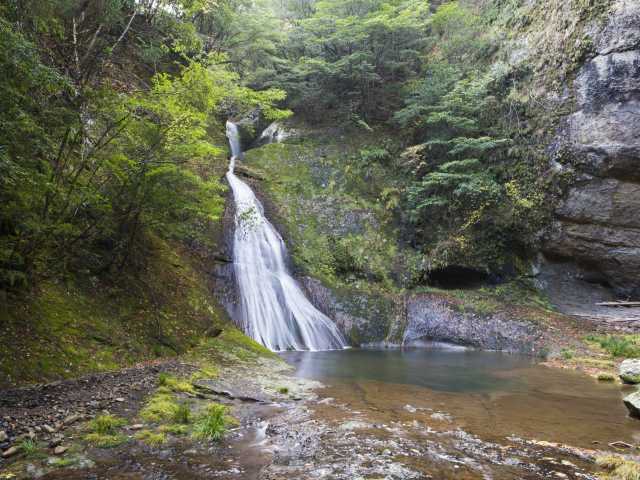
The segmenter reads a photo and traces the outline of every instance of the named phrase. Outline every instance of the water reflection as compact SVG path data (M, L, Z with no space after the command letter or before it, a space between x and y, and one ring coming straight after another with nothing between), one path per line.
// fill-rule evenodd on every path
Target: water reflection
M414 348L399 350L351 350L335 352L287 352L282 357L294 366L298 376L319 380L330 386L321 393L370 416L372 422L392 422L418 418L421 411L429 419L430 412L445 411L456 420L450 427L460 427L485 439L503 439L510 435L564 443L589 448L606 448L609 442L620 440L632 442L640 439L640 421L630 418L622 401L623 393L618 385L598 383L595 379L576 372L544 367L528 357L491 352L453 349L426 349ZM412 407L418 407L418 414L407 414L407 405Z
M441 348L389 350L355 349L342 352L289 352L282 355L284 359L296 367L298 376L320 380L333 379L371 380L399 384L417 385L439 391L452 392L476 392L500 390L522 390L521 379L502 375L507 371L531 366L535 363L531 358L494 352L485 352L456 348L445 348Z

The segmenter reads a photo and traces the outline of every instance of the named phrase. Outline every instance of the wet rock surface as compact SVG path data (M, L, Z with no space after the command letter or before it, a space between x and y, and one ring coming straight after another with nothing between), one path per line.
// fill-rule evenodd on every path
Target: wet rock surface
M368 294L354 290L350 291L337 292L324 286L319 280L309 277L303 277L299 279L311 302L320 310L334 320L346 337L350 338L352 344L375 342L385 340L393 335L391 329L402 324L404 315L402 302L390 296Z
M632 416L636 418L640 418L640 391L638 391L626 396L624 399L624 403L627 408Z
M629 384L640 384L640 359L627 359L622 362L619 367L619 375L622 381Z

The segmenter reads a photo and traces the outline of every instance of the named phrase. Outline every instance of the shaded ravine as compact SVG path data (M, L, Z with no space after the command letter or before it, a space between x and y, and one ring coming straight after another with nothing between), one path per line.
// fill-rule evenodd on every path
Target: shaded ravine
M306 297L298 284L288 270L286 263L286 249L283 239L265 216L263 207L249 186L238 178L234 172L236 160L242 157L239 134L236 124L227 122L227 133L232 153L227 179L232 191L236 209L233 242L233 263L240 301L240 309L235 320L247 335L273 351L298 350L327 350L344 348L346 343L342 335L331 319L316 309Z

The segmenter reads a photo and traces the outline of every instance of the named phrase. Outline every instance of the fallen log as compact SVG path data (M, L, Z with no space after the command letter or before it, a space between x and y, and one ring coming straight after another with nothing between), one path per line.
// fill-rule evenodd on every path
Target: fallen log
M637 301L615 301L613 302L604 302L596 303L597 306L614 307L640 307L640 301L636 302Z

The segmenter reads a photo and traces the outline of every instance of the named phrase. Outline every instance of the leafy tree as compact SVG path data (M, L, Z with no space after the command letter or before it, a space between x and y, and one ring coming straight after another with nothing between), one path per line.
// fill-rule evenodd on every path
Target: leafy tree
M428 22L428 3L422 0L367 1L355 0L346 1L326 0L316 3L313 14L296 22L289 36L286 52L288 62L280 68L280 83L289 92L293 107L316 116L328 110L336 110L341 115L353 116L366 120L387 118L398 98L397 91L400 85L419 71L421 63L420 55L425 39L423 32Z
M228 56L207 50L190 15L218 8L215 2L105 0L100 2L15 0L0 9L0 64L2 68L0 106L2 110L0 141L0 288L14 288L40 276L78 269L99 272L143 262L142 248L148 231L190 242L205 242L205 227L221 214L223 189L218 172L226 165L222 119L230 112L240 114L259 107L270 120L289 115L277 107L286 94L278 89L255 91L243 85Z

